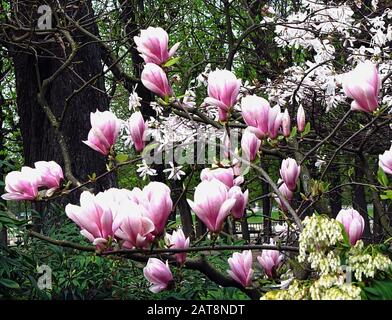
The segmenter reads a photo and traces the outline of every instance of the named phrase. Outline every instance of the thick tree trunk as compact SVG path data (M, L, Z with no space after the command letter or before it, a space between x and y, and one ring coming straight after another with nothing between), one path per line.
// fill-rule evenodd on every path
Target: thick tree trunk
M77 30L73 29L70 33L78 48L77 52L70 65L61 72L50 84L45 94L45 98L51 111L58 119L63 118L59 129L65 140L69 151L73 175L80 181L88 181L88 175L95 173L99 174L106 171L105 157L90 148L81 142L86 139L91 126L90 121L90 112L108 110L108 100L105 91L103 76L98 78L90 84L86 84L91 78L102 72L101 53L97 43L92 42ZM59 142L55 137L54 130L37 98L42 82L51 76L59 69L70 54L70 45L66 38L54 38L49 43L42 36L34 35L32 37L37 44L33 45L38 55L34 56L34 51L19 51L13 55L15 70L18 112L20 119L20 127L23 140L23 154L26 165L33 166L35 161L44 160L48 161L53 160L64 166L64 160L60 151ZM84 19L90 19L92 10L90 1L86 2L73 3L71 14L77 19L83 18L78 23L83 24ZM31 1L20 1L18 5L19 11L27 17L34 16L36 8ZM109 175L94 184L95 191L103 190L116 184L114 175ZM92 33L98 35L97 25L92 23L86 28ZM78 195L72 194L68 200L72 202L78 202ZM37 23L19 17L26 26ZM38 206L38 210L44 210L43 206ZM85 86L81 91L75 94L82 86Z

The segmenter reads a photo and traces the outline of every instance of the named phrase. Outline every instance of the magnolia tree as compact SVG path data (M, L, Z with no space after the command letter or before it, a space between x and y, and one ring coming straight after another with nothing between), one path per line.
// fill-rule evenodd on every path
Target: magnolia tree
M69 204L65 207L66 214L80 229L81 234L92 244L87 247L77 243L60 242L33 231L31 235L46 241L106 256L116 255L145 263L143 272L152 292L171 290L183 282L182 268L203 273L218 285L238 288L254 299L361 299L363 290L371 279L392 279L392 269L388 240L392 234L391 216L386 206L380 205L375 213L372 232L375 233L375 223L380 224L376 242L363 237L365 219L352 205L341 210L335 218L323 203L323 196L339 186L324 182L325 173L339 154L349 152L345 146L359 134L364 140L370 139L379 126L390 123L392 102L391 91L392 63L390 57L392 11L388 9L375 16L377 4L374 0L368 15L356 20L355 9L361 2L331 6L308 1L300 11L285 18L277 17L272 9L265 8L267 13L257 28L275 27L275 42L281 48L301 48L307 52L308 60L291 65L275 82L265 78L251 84L250 79L239 79L229 65L213 70L209 67L182 92L171 70L179 62L181 43L176 43L169 49L169 34L160 27L149 27L133 38L144 63L140 83L157 97L151 104L157 116L146 119L141 112L140 98L135 91L130 97L130 108L133 112L129 119L119 119L110 111L90 113L91 129L83 143L107 157L107 171L92 175L88 181L70 181L57 163L41 161L36 163L34 168L26 167L6 175L3 199L17 201L49 201L81 190L79 205ZM167 223L179 203L172 200L170 186L153 180L143 188L135 187L131 190L112 188L94 195L87 186L128 164L137 165L139 177L146 178L157 175L155 164L163 164L169 180L181 180L185 177L184 165L205 164L194 190L185 187L188 203L193 212L207 228L203 243L180 228L168 231ZM277 202L281 224L276 225L271 238L263 244L252 242L240 245L220 244L219 239L228 236L226 226L248 219L251 200L247 184L252 172L270 185L272 192L265 195ZM388 179L392 174L392 148L379 155L379 171L368 169L368 184L372 189L373 200L378 203L392 199L391 186ZM314 99L319 99L326 112L339 108L345 112L340 121L309 148L312 130L308 117ZM323 153L323 147L360 114L367 120L334 146L333 152ZM227 272L221 272L205 259L204 252L224 250L234 252L227 262ZM275 181L261 165L264 154L278 154L281 164ZM134 146L136 157L116 152L116 148L125 144ZM316 167L324 172L316 178L311 176L309 157L317 158ZM286 106L294 107L295 114L290 114ZM196 89L205 93L202 97L197 96ZM204 101L197 106L197 99Z

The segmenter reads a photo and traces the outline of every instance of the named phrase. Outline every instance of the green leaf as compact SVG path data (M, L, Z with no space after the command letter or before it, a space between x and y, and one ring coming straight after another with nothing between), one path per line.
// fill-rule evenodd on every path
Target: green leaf
M290 134L289 139L295 138L297 135L297 127L293 127Z
M385 193L381 195L380 196L382 200L392 199L392 190L389 190L385 191Z
M180 57L175 57L170 59L162 66L165 67L169 67L174 65L178 63L180 59Z
M307 135L310 131L311 127L310 126L310 122L308 122L305 127L304 131L302 132L301 137L303 137Z
M95 172L94 172L90 175L88 175L89 180L94 181L95 181L95 180L97 176Z
M364 288L365 293L366 293L369 300L392 300L392 283L391 279L386 281L374 281L372 286Z
M3 279L5 278L1 279L0 280L0 285L2 285L9 288L14 289L20 289L19 284L14 281L9 279Z
M386 186L390 185L389 184L389 182L388 178L385 173L381 168L379 168L377 174L378 181L379 181L381 185Z
M119 154L116 156L116 160L120 163L123 163L127 161L128 159L128 155L126 154Z
M350 243L348 235L345 229L343 224L341 222L340 224L341 230L343 237L343 243L349 247L351 246Z

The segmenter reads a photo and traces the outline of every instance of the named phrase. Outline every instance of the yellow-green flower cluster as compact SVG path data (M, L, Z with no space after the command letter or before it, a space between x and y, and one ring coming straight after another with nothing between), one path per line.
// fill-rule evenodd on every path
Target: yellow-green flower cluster
M288 289L284 290L276 290L267 292L264 296L261 297L261 300L307 300L309 299L309 295L308 288L301 282L295 279Z
M310 286L309 290L310 296L312 300L361 300L361 289L358 287L350 283L344 283L345 279L344 276L330 275L323 275Z
M266 293L261 299L266 300L303 300L307 299L316 300L357 300L361 299L361 288L350 282L345 281L345 275L341 273L344 269L348 272L353 271L355 275L356 280L361 281L363 277L373 278L378 270L385 271L392 267L392 262L388 257L379 252L377 248L370 245L365 247L361 240L357 241L356 245L350 248L338 242L343 242L342 226L337 220L322 216L313 215L304 219L304 227L299 239L299 251L298 262L308 262L313 270L318 271L319 278L315 280L299 281L295 279L287 290L277 290ZM347 265L341 265L343 261Z
M352 247L348 253L348 264L354 272L356 280L360 281L364 277L373 278L377 270L387 271L392 265L391 260L386 256L375 250L371 247L366 250L363 249L364 245L360 239L353 248Z
M309 283L305 281L299 282L301 281L294 280L290 287L286 290L281 290L271 291L265 294L261 299L264 300L361 300L361 289L353 284L344 283L344 277L335 275L323 275L309 286Z
M319 271L321 275L333 273L339 271L340 263L340 258L335 252L331 251L327 253L322 251L317 251L313 252L310 252L307 258L307 261L311 264L311 268L315 270L319 270Z
M314 215L310 217L306 217L303 223L304 224L304 228L300 235L299 242L299 249L300 253L297 260L300 262L308 261L313 269L320 271L321 274L326 274L336 272L340 265L340 258L332 251L327 252L331 246L337 245L337 242L343 240L343 236L341 226L339 222L324 216Z

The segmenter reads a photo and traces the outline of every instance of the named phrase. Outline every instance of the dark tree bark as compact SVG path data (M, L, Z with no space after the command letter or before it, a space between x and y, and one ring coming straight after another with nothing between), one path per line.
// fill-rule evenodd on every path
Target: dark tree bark
M2 111L4 103L5 103L3 95L2 95L0 91L0 150L4 150L4 142L5 136L4 138L3 123L4 119L3 116L4 116ZM0 246L7 246L8 241L7 236L7 230L5 226L2 226L1 230L0 231ZM1 162L0 167L0 181L4 181L5 175L4 170L4 166ZM0 199L0 211L2 210L2 206L5 205L5 201L1 198ZM0 153L0 161L4 161L5 159L4 153ZM4 194L4 188L1 184L0 187L0 194ZM2 70L2 64L0 60L0 73ZM0 80L1 78L1 72L0 74Z
M57 119L61 119L59 130L63 136L69 151L73 175L80 181L87 181L89 175L94 172L98 174L106 172L105 157L94 151L81 142L87 138L90 127L90 113L98 110L103 111L109 108L103 77L99 77L87 86L86 82L102 72L101 53L97 43L93 43L76 29L71 27L70 35L74 40L77 47L77 52L70 65L61 72L49 85L44 96L51 111ZM52 76L63 64L71 53L71 46L66 37L54 38L47 42L42 36L32 33L31 38L35 43L32 50L21 51L16 48L12 55L15 71L18 113L20 117L20 127L23 140L23 154L25 161L25 165L33 166L35 161L44 160L48 161L53 160L64 166L64 156L59 152L60 146L53 128L37 97L44 80ZM67 14L77 19L81 19L79 23L92 18L91 1L85 2L75 2L67 10ZM18 18L27 26L35 27L36 19L23 19L36 15L34 1L19 1L18 6L20 14ZM94 187L96 192L115 185L115 175L109 175L97 182ZM97 36L98 32L96 24L92 22L86 29ZM72 202L77 202L79 197L74 193L68 200ZM74 93L83 86L83 90ZM41 210L45 208L41 206L37 207Z
M365 223L365 227L363 236L366 238L370 238L371 236L370 228L369 219L367 208L366 195L365 190L363 185L353 185L353 208L359 212L364 219ZM354 167L355 181L364 181L364 173L362 168L359 162L356 162Z
M196 237L198 238L204 235L207 231L207 229L203 222L196 216L195 218L196 220L195 228L196 232Z
M341 189L337 189L330 193L329 194L329 201L331 210L331 214L334 219L342 208L342 193L341 195L342 190ZM340 185L341 181L340 173L339 171L339 167L337 166L332 166L331 171L332 172L334 172L331 183L332 186L336 186Z
M176 210L180 217L181 221L182 228L184 233L188 238L189 235L192 239L196 236L193 228L193 221L190 209L186 199L186 193L182 193L182 184L178 181L173 181L171 184L172 188L172 194L173 204L177 204Z
M241 228L242 234L242 238L248 242L250 241L250 237L249 226L248 221L244 219L244 220L241 221Z
M269 239L271 235L272 231L271 224L271 219L270 219L272 215L271 209L271 202L270 197L264 197L262 201L263 222L263 230L264 242L269 243ZM268 182L263 180L262 183L262 194L265 195L270 193L270 187L268 183ZM266 172L268 172L268 169L266 164L265 164L262 160L261 165Z

